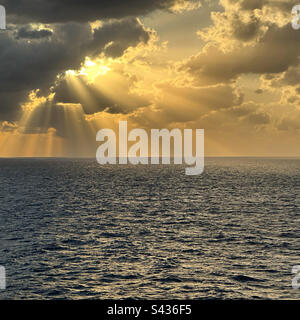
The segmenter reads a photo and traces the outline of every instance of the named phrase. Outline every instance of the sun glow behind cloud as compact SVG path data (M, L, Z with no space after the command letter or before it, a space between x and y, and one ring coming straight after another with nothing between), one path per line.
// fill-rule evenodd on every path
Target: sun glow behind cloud
M94 82L94 81L98 76L102 75L106 75L111 69L109 66L111 62L112 59L104 59L106 58L92 60L88 57L86 57L86 59L83 65L78 71L76 70L68 70L66 71L66 75L67 77L72 76L83 75L87 77L90 82Z

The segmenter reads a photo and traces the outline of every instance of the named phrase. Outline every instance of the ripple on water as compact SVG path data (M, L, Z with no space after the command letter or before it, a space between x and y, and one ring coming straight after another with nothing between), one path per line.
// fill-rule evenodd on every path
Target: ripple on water
M0 292L0 299L40 299L91 298L124 299L131 298L144 299L199 299L204 298L257 299L261 298L284 299L300 299L300 292L291 288L292 266L299 265L299 221L300 161L291 159L212 159L207 159L205 174L196 177L185 176L181 167L151 166L113 166L101 167L93 160L41 160L21 159L0 160L0 177L2 184L0 191L1 206L0 219L0 265L6 266L8 278L8 290Z

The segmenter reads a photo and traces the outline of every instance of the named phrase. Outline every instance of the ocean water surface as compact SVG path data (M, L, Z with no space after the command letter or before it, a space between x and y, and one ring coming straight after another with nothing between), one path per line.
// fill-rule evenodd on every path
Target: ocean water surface
M300 291L292 288L292 267L300 264L299 218L300 200L300 159L224 158L207 158L204 175L196 176L185 176L184 166L100 166L95 160L71 159L0 159L0 265L7 269L7 289L0 291L0 299L207 299L300 299Z

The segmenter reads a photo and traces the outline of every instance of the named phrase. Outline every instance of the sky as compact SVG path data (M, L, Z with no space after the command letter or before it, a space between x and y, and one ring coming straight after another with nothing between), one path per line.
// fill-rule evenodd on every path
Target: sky
M186 128L205 130L205 156L266 156L299 157L300 107L300 32L291 27L292 8L300 0L121 0L0 0L0 5L6 6L7 30L0 30L0 157L95 157L97 147L96 132L103 128L117 129L120 120L127 120L129 128L159 129Z

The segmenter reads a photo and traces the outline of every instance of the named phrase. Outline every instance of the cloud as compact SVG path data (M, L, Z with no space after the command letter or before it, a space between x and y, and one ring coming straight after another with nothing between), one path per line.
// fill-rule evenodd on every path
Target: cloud
M18 127L17 128L17 124L11 122L5 121L1 122L0 123L0 131L3 132L11 132L15 131Z
M93 56L102 52L109 56L116 57L122 55L127 48L149 40L151 32L145 29L137 19L130 18L120 21L116 21L105 23L100 27L93 31L91 27L88 23L73 23L55 24L51 26L53 31L51 37L41 37L40 32L29 30L26 27L21 30L22 39L15 39L13 31L5 32L0 32L0 120L13 120L18 118L21 103L25 102L30 91L40 89L41 94L47 95L51 87L57 79L57 75L71 69L78 69L84 61L86 56L90 55ZM36 41L28 41L22 38L34 37ZM111 47L105 47L111 42Z
M278 125L278 129L282 131L296 131L300 130L300 115L298 114L296 118L290 118L286 117L283 119L281 121Z
M40 134L48 132L49 128L53 128L56 129L56 133L61 136L66 136L65 114L64 110L65 111L64 107L54 104L49 100L40 104L31 111L29 120L24 127L21 127L21 132L27 134L34 134L38 133ZM82 118L79 120L84 121L84 119Z
M19 104L25 101L29 92L35 89L47 90L58 74L63 71L72 68L78 68L85 53L83 49L82 44L92 40L92 35L89 25L82 25L72 23L68 24L60 25L55 26L53 35L50 40L44 39L38 41L30 42L23 40L17 40L8 32L4 32L0 33L0 118L6 120L16 117L16 113L19 109Z
M23 38L26 39L40 39L44 38L51 37L53 33L51 30L47 29L33 29L31 26L27 25L18 29L16 33L16 38L19 39Z
M130 2L122 0L38 0L2 0L1 4L6 7L8 16L8 21L12 23L26 23L30 22L43 23L87 22L99 19L107 19L114 18L119 19L127 17L134 17L147 14L158 9L166 9L175 7L177 3L181 4L191 2L188 0L131 0Z
M134 18L129 18L124 20L116 21L110 21L102 25L102 27L95 29L93 36L93 40L88 47L88 51L90 56L95 56L102 52L109 56L113 57L117 57L121 56L126 49L131 46L137 46L140 42L147 43L150 39L151 31L144 28L138 19Z
M252 102L245 102L237 106L234 106L223 109L218 110L206 114L200 118L194 120L195 122L194 127L198 128L201 127L205 128L209 133L211 135L221 135L225 133L231 133L233 137L242 133L248 135L249 135L249 132L255 133L256 131L261 130L267 126L271 124L271 118L263 109L262 105Z
M159 92L160 90L159 98L153 101L151 108L143 108L132 115L131 118L136 122L145 126L152 127L166 127L176 123L183 123L196 120L212 112L233 107L242 104L243 98L232 86L226 85L221 85L206 87L179 86L169 82L164 82L157 85Z
M87 77L83 75L73 76L70 78L63 79L56 84L52 91L55 95L53 101L55 103L64 103L79 104L82 106L84 114L93 114L105 110L110 113L114 113L127 114L141 107L148 106L150 102L147 97L131 92L132 81L125 75L120 72L114 71L114 75L108 74L99 76L91 83ZM115 87L113 90L108 87L111 85Z
M223 112L222 110L230 110L241 105L243 98L232 86L226 85L221 85L203 88L179 86L169 82L160 83L156 85L159 92L159 98L142 96L135 93L130 89L135 85L135 80L130 80L123 74L118 74L118 88L111 91L105 87L101 90L101 82L108 83L109 88L109 81L116 81L116 77L110 78L110 73L99 76L93 83L89 83L85 77L81 75L77 76L76 79L72 75L72 80L64 79L58 82L53 89L55 96L45 102L40 103L30 114L29 119L23 129L22 133L46 133L49 128L54 128L58 136L68 136L68 118L71 119L67 115L77 110L76 126L83 128L87 128L88 115L98 115L102 113L109 115L117 114L126 117L130 122L132 121L140 126L147 128L152 127L168 127L175 123L179 123L183 124L188 121L194 121L213 112ZM249 115L257 110L250 111L245 108L237 113L236 117ZM252 121L249 117L249 122ZM115 93L117 89L118 94Z
M293 67L290 67L284 72L278 75L273 76L268 74L264 76L262 78L266 86L270 88L281 88L287 86L298 86L300 81L300 66L295 66L297 67L291 66Z
M270 122L270 118L268 114L264 113L253 113L249 115L245 118L245 121L249 122L250 124L257 125L268 124Z
M254 38L259 34L261 26L261 23L259 19L254 16L251 16L249 21L245 22L242 20L240 18L237 14L232 20L231 24L233 37L234 37L239 40L244 41L252 40Z
M182 28L182 20L178 12L199 7L197 2L178 0L86 1L72 0L11 0L2 2L7 8L9 28L0 34L0 129L5 135L14 132L21 142L30 140L34 134L48 136L50 141L63 141L64 154L69 155L95 154L95 131L103 127L113 126L121 119L128 120L130 126L149 128L177 127L205 128L209 142L215 139L217 150L225 148L237 150L237 145L248 154L261 148L265 152L262 142L269 132L269 142L276 140L298 129L300 100L299 69L300 32L292 29L290 23L292 1L238 0L205 1L213 6L204 6L203 10L213 10L211 18L198 33L204 42L195 37L195 43L191 43L190 37L174 50L173 39L178 36L176 28ZM145 27L137 17L163 8L170 12L152 16L147 22L155 25L165 44L159 43L155 32ZM190 20L185 30L195 31L201 18L200 11L185 13L184 21ZM179 52L197 53L183 61L170 61L177 58ZM161 47L161 51L156 51L155 46ZM282 145L288 145L283 138ZM53 142L54 149L58 146ZM87 153L82 152L87 147Z
M242 0L241 2L240 0L240 5L243 10L248 10L261 9L263 7L265 0Z
M203 51L184 62L179 69L186 72L194 77L196 83L202 85L230 82L237 79L240 75L254 73L254 74L279 73L286 71L291 66L297 66L300 62L299 58L300 44L300 33L292 29L290 25L286 25L282 28L275 25L271 25L263 37L254 45L244 46L237 48L233 51L225 52L214 46L208 44Z
M282 11L288 11L290 12L292 7L296 4L298 4L298 0L221 0L222 5L226 8L228 8L233 5L243 10L250 11L257 9L262 9L265 7L277 8Z

